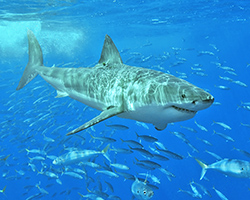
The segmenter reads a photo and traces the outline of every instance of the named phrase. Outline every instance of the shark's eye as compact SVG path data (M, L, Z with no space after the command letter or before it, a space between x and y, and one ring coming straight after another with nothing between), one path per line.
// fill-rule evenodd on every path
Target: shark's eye
M143 193L145 196L147 192L144 190Z
M181 96L183 99L187 97L185 96L187 95L183 94Z

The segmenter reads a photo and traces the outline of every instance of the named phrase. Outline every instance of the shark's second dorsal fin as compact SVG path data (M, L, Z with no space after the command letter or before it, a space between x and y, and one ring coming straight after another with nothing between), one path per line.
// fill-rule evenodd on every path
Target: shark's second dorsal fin
M102 50L101 56L99 62L100 63L114 63L121 64L123 63L118 50L117 49L111 38L107 35L106 34L104 44Z

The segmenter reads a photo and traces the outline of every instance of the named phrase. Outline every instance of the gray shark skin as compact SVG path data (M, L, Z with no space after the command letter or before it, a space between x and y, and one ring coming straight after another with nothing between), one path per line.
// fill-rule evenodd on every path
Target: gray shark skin
M119 53L115 45L110 37L106 34L100 60L96 66L89 68L71 68L45 67L43 64L43 57L41 48L35 36L31 30L28 30L29 56L29 60L16 90L20 90L39 74L45 80L57 90L57 97L64 97L68 96L89 106L102 111L101 114L74 130L66 134L69 135L74 134L96 124L113 116L116 116L153 124L157 130L161 130L165 129L168 123L176 122L186 120L194 117L198 110L206 109L213 103L214 99L212 95L186 81L166 73L145 68L129 66L123 63Z

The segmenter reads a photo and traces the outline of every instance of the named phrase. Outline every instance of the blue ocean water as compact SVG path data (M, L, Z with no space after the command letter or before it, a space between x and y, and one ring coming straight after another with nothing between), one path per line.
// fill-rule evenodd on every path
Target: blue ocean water
M233 148L250 152L249 142L250 120L249 108L246 102L250 102L249 81L250 68L249 64L250 46L249 34L250 1L205 0L185 1L180 0L170 1L108 1L82 1L72 0L52 1L1 1L0 21L1 89L1 100L0 173L0 189L6 188L5 192L0 194L0 199L81 199L80 193L84 195L100 191L105 192L111 198L113 194L123 200L132 199L131 186L133 181L124 179L122 175L117 178L110 178L89 167L85 168L87 176L82 179L77 179L63 174L64 171L71 171L76 168L83 168L76 165L68 166L55 166L50 156L60 156L68 152L67 148L90 149L96 150L105 148L106 144L101 145L100 141L91 139L89 133L95 136L109 136L117 140L111 147L130 149L119 139L140 141L135 133L154 136L170 150L184 156L182 160L171 159L167 161L155 161L176 176L170 178L158 170L145 170L136 165L137 160L147 159L135 151L131 154L109 152L110 159L114 162L125 164L131 168L127 173L143 178L139 173L147 173L160 178L160 184L154 183L148 178L149 182L159 188L154 190L154 200L176 199L191 199L195 198L179 190L192 191L189 182L194 181L204 186L211 193L212 197L207 196L197 187L203 199L220 199L213 189L213 186L220 191L229 199L250 199L250 179L234 178L209 169L206 175L206 180L200 180L201 167L189 154L209 164L216 162L216 158L207 153L206 150L215 153L223 158L238 159L249 161L249 157ZM193 119L168 125L164 131L156 131L153 125L136 123L135 121L113 117L79 133L80 137L74 136L70 137L65 134L101 113L69 98L55 98L57 92L39 76L21 90L15 91L28 60L27 29L33 30L42 48L45 66L84 67L93 67L99 60L105 35L108 34L113 40L121 54L123 61L128 65L148 68L169 73L182 78L210 92L215 98L215 103L208 109L198 112ZM199 152L197 152L170 132L181 132ZM110 164L104 157L98 156L93 162L107 168ZM127 126L128 130L111 129L104 124L119 124ZM235 142L229 141L213 133L214 130L232 137ZM27 153L27 149L46 150L46 155ZM59 184L54 178L46 176L45 171L54 172L63 184ZM150 147L155 148L155 144L141 140L143 147L151 152ZM230 126L230 131L213 122L222 122ZM194 121L207 128L207 132L198 128ZM31 160L36 156L43 156L43 161ZM197 138L204 139L210 142L212 146L207 145ZM194 128L197 132L188 131L184 127ZM113 193L106 182L110 183L114 189ZM193 70L200 67L202 71ZM222 78L227 76L231 81ZM34 172L30 166L35 166ZM46 137L53 139L49 142ZM225 86L226 90L218 86ZM231 67L228 71L225 67Z

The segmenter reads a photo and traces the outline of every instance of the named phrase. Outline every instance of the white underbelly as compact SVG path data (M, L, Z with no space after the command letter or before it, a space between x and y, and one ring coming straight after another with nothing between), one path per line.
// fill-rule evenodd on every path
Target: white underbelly
M152 124L158 129L163 130L167 125L169 123L187 120L194 117L196 113L178 111L172 107L165 108L160 106L144 106L146 107L137 108L137 109L133 111L129 111L118 115L118 117L125 118Z

